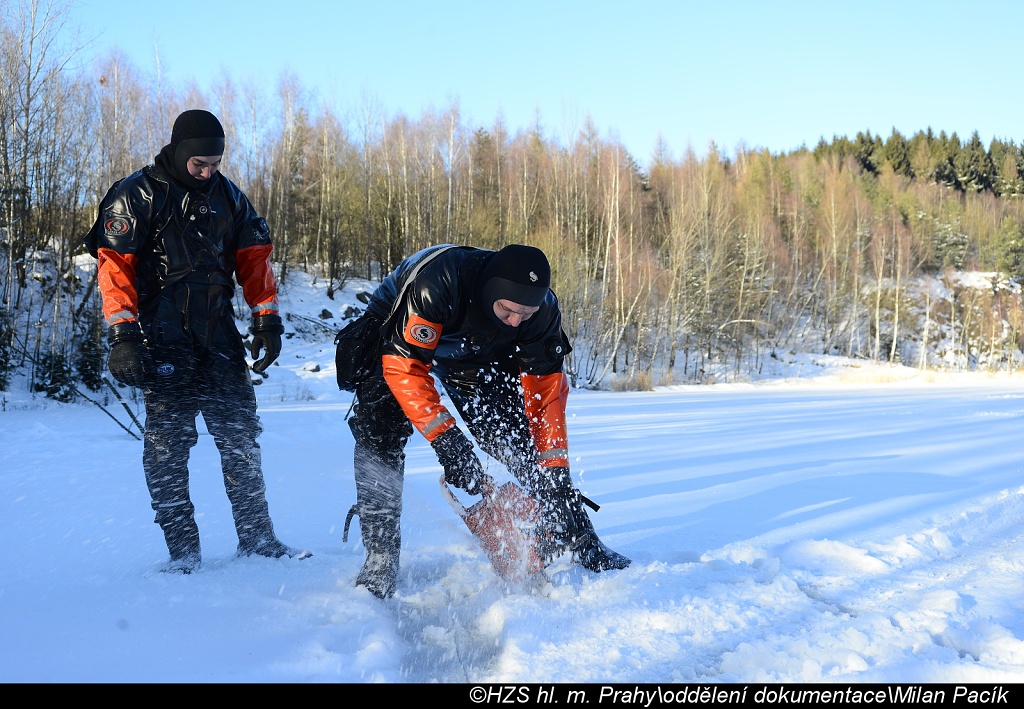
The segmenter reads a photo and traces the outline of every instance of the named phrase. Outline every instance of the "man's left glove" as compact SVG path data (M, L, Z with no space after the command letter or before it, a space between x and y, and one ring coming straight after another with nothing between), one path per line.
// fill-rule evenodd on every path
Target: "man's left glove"
M256 360L252 367L253 371L261 374L279 357L282 347L281 337L284 332L284 327L280 316L275 314L255 315L250 330L253 336L250 348L252 358ZM265 350L264 356L258 360L261 350Z
M431 444L445 472L445 482L453 486L465 490L470 496L482 493L482 485L489 479L473 449L473 445L458 427L453 426L436 438Z
M124 321L111 326L108 331L108 343L111 348L108 358L108 369L115 380L124 385L143 388L145 373L151 361L150 356L138 323L134 321Z

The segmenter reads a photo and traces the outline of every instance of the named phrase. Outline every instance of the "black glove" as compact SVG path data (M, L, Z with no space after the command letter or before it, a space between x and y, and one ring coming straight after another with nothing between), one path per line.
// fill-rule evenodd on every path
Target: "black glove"
M568 545L581 533L582 496L572 483L569 467L558 466L545 469L544 491L540 494L545 524L557 543Z
M453 426L435 439L431 444L445 472L445 482L453 486L462 489L472 496L482 493L482 485L487 477L478 458L474 452L472 444L458 427Z
M253 337L250 349L252 358L256 360L252 367L253 371L261 374L279 357L282 347L281 336L285 330L279 315L271 314L254 316L250 331ZM265 350L263 357L258 360L261 349Z
M111 347L107 363L108 369L116 381L126 386L142 387L150 361L149 352L138 324L134 321L125 321L111 326L108 331L108 342Z

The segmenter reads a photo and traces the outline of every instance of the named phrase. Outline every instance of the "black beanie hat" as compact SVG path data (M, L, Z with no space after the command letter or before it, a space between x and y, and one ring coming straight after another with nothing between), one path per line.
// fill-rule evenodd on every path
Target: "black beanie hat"
M225 134L220 122L211 112L198 109L183 112L176 119L173 125L171 139L169 146L174 176L188 187L199 188L204 187L204 182L191 177L187 167L188 160L194 156L223 156L225 144ZM206 181L207 185L213 181Z
M526 306L540 306L547 295L550 284L550 268L547 258L541 250L534 247L522 245L508 245L492 255L483 268L480 281L482 285L481 292L485 304L489 306L496 300L502 299Z
M214 156L224 154L225 134L222 126L218 119L211 113L204 110L189 110L180 114L176 119L172 127L171 144L176 148L176 154L187 153L184 157L185 161L192 156Z

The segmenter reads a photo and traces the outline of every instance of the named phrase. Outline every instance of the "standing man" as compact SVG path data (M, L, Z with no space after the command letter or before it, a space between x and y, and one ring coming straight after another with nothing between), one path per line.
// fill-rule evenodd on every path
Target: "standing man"
M114 183L101 203L99 219L86 239L91 253L98 258L98 278L111 348L107 367L118 382L143 389L146 412L143 465L157 523L163 531L171 559L164 570L188 574L198 568L201 560L200 539L189 494L188 454L197 441L196 416L201 413L219 451L225 487L232 508L240 555L307 557L277 540L269 514L257 437L262 430L242 339L234 322L233 301L236 278L252 313L252 353L255 372L262 373L279 357L284 327L278 311L277 284L269 261L272 249L268 225L234 183L219 173L225 142L223 127L215 116L204 110L188 110L176 117L169 142L156 157L154 163Z
M355 411L349 423L355 440L354 464L357 502L351 514L358 514L367 558L355 581L382 599L394 595L399 565L404 449L414 427L430 442L445 472L446 483L478 495L486 477L472 444L442 402L432 377L436 375L481 449L504 465L542 505L544 524L553 545L544 554L550 558L570 550L574 560L594 572L625 568L631 561L601 544L570 477L565 412L569 388L562 361L570 348L562 329L558 302L550 287L550 266L544 253L532 246L510 245L497 252L469 247L432 247L407 258L377 288L364 315L381 322L382 354L376 373L357 387ZM420 261L438 249L447 249L419 268Z

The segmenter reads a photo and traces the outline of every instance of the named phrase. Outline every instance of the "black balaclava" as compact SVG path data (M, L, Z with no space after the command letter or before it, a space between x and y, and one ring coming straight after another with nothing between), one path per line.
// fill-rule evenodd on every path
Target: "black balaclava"
M541 250L534 247L522 245L509 245L494 253L482 268L479 282L481 286L481 305L488 315L501 326L506 327L497 317L492 306L495 301L504 299L524 306L540 306L544 301L548 293L550 284L550 268L547 258Z
M212 178L207 180L198 180L188 172L187 161L194 156L223 156L225 144L225 135L222 125L212 113L198 109L183 112L176 119L173 125L170 143L162 149L156 160L168 170L174 179L190 189L203 190L216 181Z

